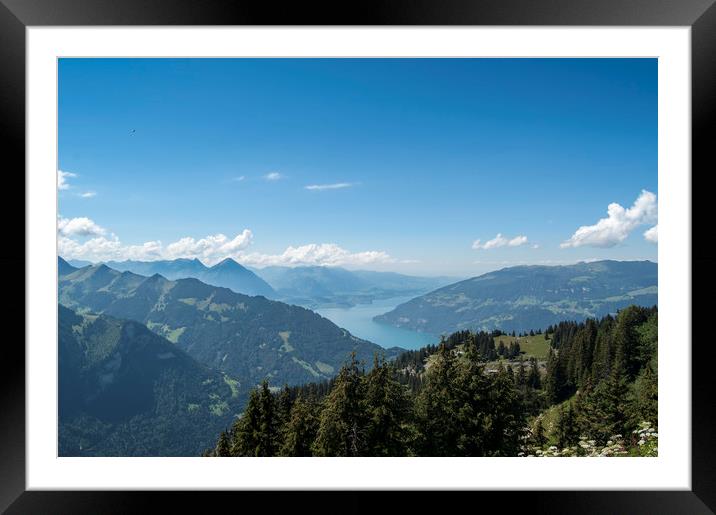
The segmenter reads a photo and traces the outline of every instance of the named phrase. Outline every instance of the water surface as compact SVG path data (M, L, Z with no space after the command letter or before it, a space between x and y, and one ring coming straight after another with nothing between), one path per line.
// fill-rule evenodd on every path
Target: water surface
M398 305L412 299L414 297L396 297L388 299L377 300L370 304L361 304L349 308L337 307L316 309L315 311L337 325L350 331L354 336L371 341L385 348L397 346L407 349L416 349L436 342L440 339L433 335L395 327L373 321L374 316L388 312Z

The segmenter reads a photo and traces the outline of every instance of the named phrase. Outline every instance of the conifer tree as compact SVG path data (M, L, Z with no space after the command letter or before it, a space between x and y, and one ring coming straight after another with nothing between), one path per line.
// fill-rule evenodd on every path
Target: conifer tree
M642 355L641 336L638 331L637 326L646 321L648 314L646 309L636 306L629 306L618 313L614 331L615 359L620 361L626 378L630 380L634 378L638 372L640 366L644 364L641 360Z
M365 377L365 408L367 417L366 440L366 453L371 456L401 456L406 455L409 435L408 425L411 409L410 400L405 389L395 378L395 368L384 360L386 358L375 355L372 370Z
M333 387L324 400L321 413L319 426L313 449L314 454L320 456L363 456L366 448L366 434L367 418L364 408L365 396L362 370L358 368L355 352L350 355L350 361L343 366L337 376Z
M228 436L226 431L222 431L217 442L217 444L213 454L218 457L227 457L231 456L230 449L230 444Z
M239 456L254 456L259 457L274 456L278 450L279 440L279 431L278 420L275 407L275 401L266 380L264 380L258 389L252 389L248 404L242 416L235 425L234 440L232 447L232 455Z
M656 427L658 423L658 387L657 374L652 368L651 364L645 367L641 372L634 383L628 404L629 424L627 429L634 429L638 427L639 423L645 421L649 422Z
M484 433L482 454L471 454L475 455L498 456L513 456L517 454L525 426L525 407L512 381L501 363L492 380L487 386L488 410L489 414L482 426Z
M530 370L529 375L527 381L531 388L536 389L541 389L542 383L538 367L537 361L533 356L530 360Z
M291 391L286 383L276 398L276 411L277 421L279 428L283 428L288 422L290 415L291 408L293 403Z
M596 441L598 445L604 445L614 434L624 434L626 418L627 387L622 363L618 362L614 366L612 372L608 378L602 381L595 387L587 390L582 402L579 415L578 424L581 433L587 435Z
M521 387L527 384L527 378L525 369L524 364L524 360L520 356L519 363L519 367L517 373L516 380L516 384Z
M441 342L437 352L433 357L430 367L427 371L423 386L416 401L416 423L420 437L418 444L418 454L422 456L455 456L457 451L458 439L462 433L458 416L462 406L457 394L461 389L458 366L452 352L448 350L445 344ZM468 345L468 351L471 355L476 353L472 345Z
M541 449L545 445L547 440L545 434L541 416L537 416L532 432L532 444L536 447Z
M283 433L283 442L278 453L282 456L312 456L312 448L318 429L319 420L315 404L310 398L305 400L300 392L291 407L289 417Z
M555 435L557 439L557 447L564 448L573 445L577 441L579 436L573 410L571 406L568 402L566 406L564 404L559 408L557 423L556 421Z

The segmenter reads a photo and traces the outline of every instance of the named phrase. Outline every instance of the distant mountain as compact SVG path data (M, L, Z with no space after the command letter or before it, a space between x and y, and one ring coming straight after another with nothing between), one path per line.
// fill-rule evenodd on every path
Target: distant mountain
M61 257L58 257L58 276L66 275L73 272L77 270L78 268L71 265Z
M350 271L340 267L316 266L286 267L273 266L255 270L255 272L272 286L281 300L292 303L309 307L324 307L334 305L344 305L349 306L361 303L369 303L377 299L421 294L454 281L456 278L434 277L418 277L389 272L359 271Z
M94 264L90 261L74 259L67 260L67 262L74 267L79 268Z
M255 384L267 377L273 385L304 383L308 381L332 377L353 350L370 365L374 352L384 351L378 345L358 338L308 309L270 300L260 296L250 297L225 288L212 286L193 278L171 281L158 274L148 277L126 271L122 273L103 264L85 267L59 278L59 297L62 304L76 310L93 312L138 321L175 344L201 363L237 378L246 384ZM396 352L386 351L389 358Z
M174 344L154 333L138 322L118 319L104 315L81 315L59 305L59 399L59 456L197 456L210 445L215 434L230 425L246 395L240 388L238 382L197 362Z
M249 295L262 295L268 298L275 298L276 294L273 289L266 281L231 258L228 258L211 267L197 278L208 284L225 287L237 292Z
M582 320L588 317L599 317L632 304L651 306L657 304L657 264L649 261L598 261L565 266L520 266L507 268L455 283L411 300L382 315L375 317L376 321L415 330L438 334L469 328L489 330L497 328L507 331L519 331L543 328L563 320Z
M148 276L159 274L168 279L195 278L209 284L228 288L238 293L249 295L262 295L268 298L275 298L276 294L269 284L253 272L241 265L231 258L228 258L211 267L207 267L199 259L185 259L150 261L111 261L104 263L109 267L119 271L128 271L138 274Z

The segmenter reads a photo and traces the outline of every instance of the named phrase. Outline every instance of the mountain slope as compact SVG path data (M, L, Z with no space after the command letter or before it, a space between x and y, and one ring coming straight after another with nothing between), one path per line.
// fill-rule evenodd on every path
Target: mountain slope
M273 385L298 384L312 380L332 377L351 352L355 350L359 359L372 363L373 353L383 351L378 345L355 337L326 319L304 308L266 299L260 296L252 297L236 293L228 289L209 285L195 279L168 280L157 274L147 278L130 272L119 272L104 265L93 265L59 278L59 301L68 307L139 321L156 333L167 338L200 362L217 370L225 372L247 384L255 384L267 377Z
M241 395L235 381L200 364L174 345L137 322L117 319L103 315L80 315L59 304L58 372L59 452L60 456L196 456L211 443L214 434L230 425L245 395Z
M129 260L120 262L111 261L104 264L116 270L132 272L136 274L148 276L159 274L170 280L185 278L196 278L208 284L229 288L238 293L249 295L262 295L268 298L275 298L275 293L268 283L251 271L229 257L221 262L211 267L206 267L199 259L185 259L150 261L133 261Z
M376 321L435 334L469 328L489 330L498 328L507 331L519 331L542 328L566 319L581 320L587 317L598 317L632 304L651 306L657 304L657 264L649 261L598 261L565 266L522 266L507 268L462 281L439 289L400 305L388 313L375 317Z
M69 274L77 270L78 268L73 266L66 261L62 258L58 256L58 276L61 276Z

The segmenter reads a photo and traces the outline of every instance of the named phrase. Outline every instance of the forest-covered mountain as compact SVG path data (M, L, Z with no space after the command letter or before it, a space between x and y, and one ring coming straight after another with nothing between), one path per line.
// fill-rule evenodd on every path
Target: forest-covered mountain
M520 266L507 268L455 283L436 290L400 305L393 310L374 319L380 322L434 334L448 333L459 329L521 331L546 327L564 320L583 320L589 317L600 317L632 304L650 306L657 304L657 264L649 261L611 261L607 260L563 266Z
M351 306L361 303L369 303L374 300L402 296L418 295L455 281L453 277L424 277L412 276L390 272L361 271L348 270L340 267L318 266L283 267L278 265L253 270L272 286L281 300L311 308L337 306Z
M616 315L581 322L562 322L549 328L538 336L550 345L546 370L539 370L533 357L526 363L517 347L517 353L496 353L494 342L505 333L461 331L448 336L439 345L405 353L393 362L377 360L369 371L355 359L343 366L334 380L271 392L265 384L252 390L245 412L228 430L219 434L215 445L204 454L214 456L654 456L658 455L658 350L658 316L656 307L629 306Z
M157 274L147 277L129 272L120 272L103 264L84 267L59 278L59 302L71 309L138 321L175 344L201 363L237 378L246 384L256 384L267 377L273 385L296 384L333 376L351 352L355 351L360 358L370 361L374 352L383 350L378 345L355 337L330 321L305 308L267 299L261 296L252 297L236 293L229 289L209 285L193 278L171 281ZM386 352L389 358L397 353L396 349Z
M118 319L104 315L80 315L59 304L58 372L59 376L59 456L195 456L211 443L216 434L232 422L245 400L241 394L238 382L197 362L174 344L154 333L138 322Z
M253 272L229 257L213 266L207 268L199 259L184 259L149 261L109 261L104 264L121 272L127 271L146 276L157 274L171 280L186 278L196 278L207 284L228 288L236 292L251 296L260 295L270 298L275 298L276 294L271 286Z

